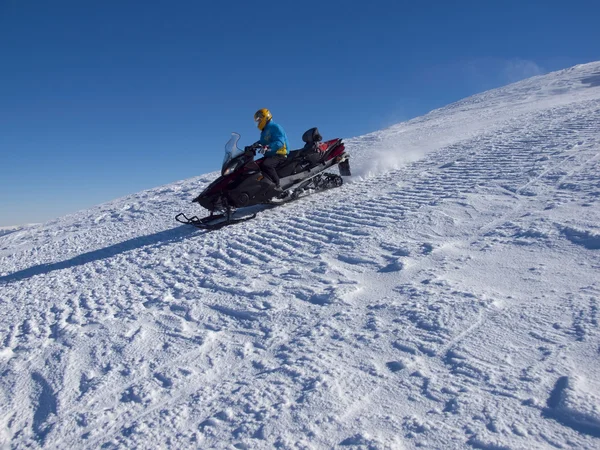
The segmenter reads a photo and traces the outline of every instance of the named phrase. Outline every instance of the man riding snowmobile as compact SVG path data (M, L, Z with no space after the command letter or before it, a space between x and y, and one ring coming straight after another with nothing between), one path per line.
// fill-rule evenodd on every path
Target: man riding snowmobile
M275 183L265 176L263 165L268 157L255 160L256 154L264 150L264 146L260 141L241 150L237 146L240 135L234 132L225 147L225 155L220 176L207 186L192 202L197 203L209 211L211 215L201 218L196 216L188 217L183 212L174 217L179 223L189 224L202 229L214 230L230 224L237 223L254 218L257 213L248 208L263 204L273 204L272 199L276 196L284 202L295 200L304 195L341 186L343 182L342 176L350 176L349 156L345 151L344 142L339 138L324 141L317 128L311 128L303 134L304 148L288 152L288 143L283 132L283 140L273 139L274 133L265 138L264 142L268 142L275 146L269 150L278 156L285 150L287 158L283 157L277 166L278 172L275 176L280 179L281 191L275 192ZM326 170L338 166L340 175L326 172ZM268 125L268 119L258 123L264 130ZM246 212L237 213L238 209Z
M285 161L289 153L289 146L287 136L283 128L272 120L272 114L268 109L262 108L253 115L258 128L261 132L260 139L256 144L262 145L265 150L265 157L262 163L261 168L264 175L271 179L275 185L275 190L278 194L282 193L280 182L280 178L277 172L277 168Z

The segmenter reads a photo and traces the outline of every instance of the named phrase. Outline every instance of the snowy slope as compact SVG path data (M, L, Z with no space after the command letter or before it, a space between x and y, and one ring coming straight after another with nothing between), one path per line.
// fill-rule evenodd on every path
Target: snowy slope
M596 448L600 447L600 380L598 312L600 284L600 63L591 63L480 94L389 129L346 141L355 177L341 188L262 212L255 220L210 233L175 225L174 214L194 208L188 201L216 176L211 174L136 194L41 225L0 236L0 446L7 448L490 448Z
M14 232L19 231L26 227L31 225L25 225L23 226L6 226L0 227L0 236L6 235Z

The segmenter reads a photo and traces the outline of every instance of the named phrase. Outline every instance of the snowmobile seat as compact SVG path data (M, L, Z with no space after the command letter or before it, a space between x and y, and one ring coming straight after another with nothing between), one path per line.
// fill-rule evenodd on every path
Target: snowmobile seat
M323 138L316 127L315 127L308 130L303 134L302 139L305 144L303 148L299 152L302 158L307 160L313 165L318 163L321 159L323 155L322 151L319 146L319 142L321 142Z
M316 127L308 130L303 134L302 139L305 144L303 148L291 151L288 156L288 159L293 159L302 158L308 155L308 154L321 151L318 146L318 142L322 141L322 137Z
M311 168L318 164L321 160L324 154L317 144L323 139L318 130L319 129L315 127L308 130L303 134L302 139L305 144L303 148L296 150L290 151L286 162L285 162L277 168L277 172L282 178L290 175L293 173L298 173Z
M322 137L319 132L317 127L315 127L308 130L303 134L302 139L307 145L311 145L318 142L322 141Z

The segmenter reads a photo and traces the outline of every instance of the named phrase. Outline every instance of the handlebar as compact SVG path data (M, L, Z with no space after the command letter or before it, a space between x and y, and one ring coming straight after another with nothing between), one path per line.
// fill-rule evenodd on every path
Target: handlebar
M267 147L257 142L251 145L244 148L245 151L251 151L256 155L257 152L263 154L266 152Z

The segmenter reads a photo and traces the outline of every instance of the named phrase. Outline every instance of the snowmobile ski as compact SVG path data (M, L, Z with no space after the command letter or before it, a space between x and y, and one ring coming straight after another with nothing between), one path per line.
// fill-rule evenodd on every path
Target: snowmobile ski
M174 218L180 223L193 226L200 229L211 230L217 230L226 226L247 221L256 218L256 213L253 214L246 217L238 218L227 218L225 214L214 214L214 215L205 217L201 219L196 216L188 217L183 213L180 213Z

